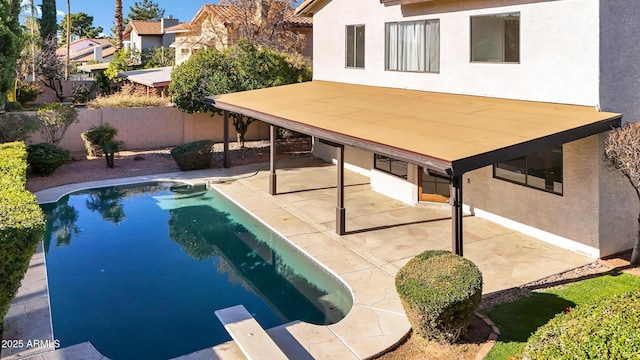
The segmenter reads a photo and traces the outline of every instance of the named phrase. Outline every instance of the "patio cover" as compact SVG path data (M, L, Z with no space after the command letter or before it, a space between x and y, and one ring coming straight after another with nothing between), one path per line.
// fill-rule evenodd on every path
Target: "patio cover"
M528 154L550 146L555 146L609 130L621 124L621 114L598 111L595 107L557 104L369 86L323 81L314 81L303 83L209 97L204 102L224 111L225 159L228 147L228 112L240 113L271 124L270 194L276 195L275 139L277 126L318 137L322 142L336 147L337 175L336 234L346 235L344 196L344 145L349 145L416 164L427 170L434 170L450 180L452 213L452 252L463 257L463 173Z
M204 101L219 109L243 114L276 125L340 144L353 146L406 161L454 177L475 169L528 154L548 146L555 146L609 130L620 125L622 114L599 111L593 107L441 93L321 81L316 81L208 97Z

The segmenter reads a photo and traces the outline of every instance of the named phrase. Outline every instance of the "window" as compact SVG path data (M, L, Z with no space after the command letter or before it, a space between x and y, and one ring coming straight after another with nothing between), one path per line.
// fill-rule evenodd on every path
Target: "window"
M386 62L385 66L386 70L401 71L430 72L438 72L440 60L440 25L439 20L422 20L408 22L386 23Z
M562 175L563 169L562 146L546 148L538 152L522 157L499 163L494 165L494 177L555 193L559 194L563 194L563 184Z
M520 12L497 14L485 16L475 16L471 17L471 62L499 62L516 63L520 61Z
M364 68L365 44L365 29L364 25L348 25L346 28L346 68Z
M407 162L381 155L375 154L375 159L374 168L391 174L405 179L407 178Z

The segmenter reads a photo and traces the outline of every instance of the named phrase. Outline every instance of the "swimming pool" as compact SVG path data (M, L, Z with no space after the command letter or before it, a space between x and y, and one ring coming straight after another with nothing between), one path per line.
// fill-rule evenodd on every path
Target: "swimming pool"
M231 340L213 313L217 309L243 304L265 329L295 320L328 325L342 319L352 306L351 294L344 284L300 251L217 192L203 187L166 183L149 183L138 185L101 188L75 192L64 197L56 203L43 206L48 219L45 249L54 336L65 347L89 340L102 354L114 359L162 359L186 354Z

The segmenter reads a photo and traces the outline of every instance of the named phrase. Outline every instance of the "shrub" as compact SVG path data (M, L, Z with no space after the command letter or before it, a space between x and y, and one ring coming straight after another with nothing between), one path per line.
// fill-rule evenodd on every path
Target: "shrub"
M419 335L427 339L445 343L453 343L462 335L472 320L476 309L480 302L482 291L482 276L477 266L470 261L447 251L437 250L423 252L411 260L396 275L396 287L406 313L414 331Z
M200 140L175 147L171 150L171 154L174 160L175 160L181 171L203 169L208 168L212 157L213 149L213 141L209 140Z
M27 160L32 171L43 176L47 176L51 174L68 160L69 156L68 150L62 148L52 144L47 143L31 144L27 149L28 155Z
M124 94L115 94L108 97L98 97L86 104L89 109L112 108L148 107L167 106L169 100L158 97L137 96Z
M640 291L635 291L613 296L582 304L564 313L559 314L537 330L529 339L523 355L525 359L630 359L640 359L640 328L637 324L640 313Z
M24 143L18 142L0 144L0 321L5 317L11 302L18 290L22 279L28 267L29 261L35 251L37 243L42 239L45 228L44 216L34 196L23 187L26 181L27 155Z
M0 143L12 142L25 140L28 136L38 130L40 126L40 121L36 116L32 116L25 113L20 113L14 112L12 113L0 113Z
M108 141L111 141L117 135L118 131L116 128L112 127L108 122L99 126L93 126L87 131L80 134L85 144L86 149L89 156L101 156L104 154L103 149L103 144Z
M76 103L85 103L89 100L91 91L86 85L83 84L79 86L73 86L72 89L73 96Z
M78 111L74 106L64 105L57 103L50 103L41 107L37 112L37 116L41 120L42 124L41 132L45 140L50 143L57 145L62 139L65 133L71 124L78 121Z
M5 104L5 110L8 111L20 111L22 108L21 104L18 102L11 101L7 101Z
M17 99L19 103L24 104L36 100L39 94L42 92L39 85L36 83L32 83L20 82L18 86Z

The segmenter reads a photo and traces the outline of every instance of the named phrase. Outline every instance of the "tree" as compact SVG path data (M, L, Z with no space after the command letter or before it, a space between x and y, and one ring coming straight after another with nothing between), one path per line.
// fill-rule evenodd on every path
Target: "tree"
M108 68L103 73L111 80L118 81L122 80L116 75L120 72L128 71L137 69L141 67L141 57L140 52L136 49L120 49L114 53L113 60L109 64Z
M292 54L301 52L306 43L304 35L292 31L285 19L294 15L295 0L221 0L219 4L240 9L240 11L231 12L223 21L228 24L228 36L239 39L245 39L253 45L267 47L277 51Z
M78 122L78 110L72 105L63 105L59 103L50 103L41 107L37 112L37 116L41 121L41 132L44 139L49 143L57 146L72 123Z
M605 160L607 165L611 168L620 171L629 182L633 188L640 201L640 123L626 123L621 127L610 132L605 140L604 149ZM640 214L638 220L638 235L634 245L631 257L631 265L634 266L640 265Z
M123 45L123 21L122 4L122 0L115 0L115 17L114 21L115 23L116 45L117 50L121 49Z
M126 24L131 20L161 20L164 16L165 10L160 8L158 4L152 1L148 0L143 0L142 3L136 1L133 6L130 6L130 11L125 21Z
M203 103L204 97L208 96L282 85L311 80L311 69L303 64L295 64L289 55L262 47L257 47L246 41L241 41L237 45L221 50L208 48L200 51L174 69L169 90L178 109L187 113L204 112L210 110ZM235 128L240 136L241 145L244 146L244 138L247 128L255 119L239 114L231 114Z
M81 38L98 38L103 31L103 27L94 27L93 25L94 17L82 12L71 14L71 27L70 31L71 35ZM67 21L70 15L66 14L62 21L59 28L62 32L62 44L66 44L67 32Z
M142 52L142 60L143 68L147 69L151 68L164 67L173 65L175 57L175 49L170 47L161 46L155 48L147 49Z
M22 32L19 21L20 5L20 0L10 0L0 2L0 17L2 20L0 23L0 110L4 103L6 96L10 89L14 88L15 80L15 72L18 59L22 50L23 45L21 36Z
M38 72L41 76L40 80L45 87L52 89L61 103L64 99L62 84L61 80L64 78L65 71L64 70L65 67L60 58L56 53L57 45L55 38L49 38L48 40L43 42L41 49L37 52L35 61Z
M58 26L57 25L56 10L56 4L55 0L42 0L41 11L42 13L40 21L40 32L43 44L52 38L56 38Z

